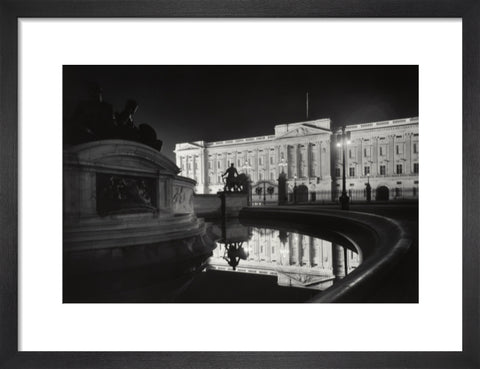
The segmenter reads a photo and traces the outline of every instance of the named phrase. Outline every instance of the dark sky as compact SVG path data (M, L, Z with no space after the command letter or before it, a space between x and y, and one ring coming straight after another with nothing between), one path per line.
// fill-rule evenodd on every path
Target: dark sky
M79 101L87 97L89 83L98 83L103 89L104 101L111 103L116 111L121 111L127 99L132 98L138 102L139 108L135 116L135 124L148 123L156 129L158 137L164 142L162 152L170 158L174 158L173 150L175 143L201 140L210 141L273 134L274 125L306 120L305 95L308 90L310 97L310 119L332 118L334 128L341 125L418 116L418 66L64 66L64 119L70 116Z

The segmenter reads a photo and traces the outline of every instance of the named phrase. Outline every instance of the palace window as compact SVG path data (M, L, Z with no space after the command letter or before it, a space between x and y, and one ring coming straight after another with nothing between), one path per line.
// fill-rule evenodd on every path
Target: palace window
M419 172L419 163L414 163L413 166L413 172L416 174L420 173Z
M350 159L354 156L352 156L352 151L353 150L349 149L349 157Z
M262 157L259 157L259 165L263 165L263 162Z
M336 177L340 177L341 175L341 171L339 167L335 168L335 175Z
M349 175L350 177L354 177L355 175L355 169L354 167L350 167L349 170Z
M386 173L386 166L384 165L380 165L380 175L385 175Z
M397 145L396 146L396 153L397 155L402 154L403 154L403 144L399 144Z
M274 164L274 158L272 157L270 157L270 164Z
M220 169L220 161L217 161L217 169Z
M366 147L365 149L364 147L364 157L370 157L371 155L371 149L370 147Z
M365 166L364 169L364 175L366 175L370 174L370 166Z
M413 145L413 153L417 154L418 152L418 145L419 144L415 143Z
M384 150L383 146L380 146L379 149L379 154L380 156L384 156Z
M402 164L397 164L396 167L396 173L398 174L402 174Z

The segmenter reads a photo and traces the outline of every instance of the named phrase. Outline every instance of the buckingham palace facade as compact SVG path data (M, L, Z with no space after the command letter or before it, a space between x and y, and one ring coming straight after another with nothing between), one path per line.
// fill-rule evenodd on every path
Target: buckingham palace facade
M275 125L273 135L233 139L213 142L199 141L175 144L176 164L181 170L181 175L194 179L197 183L195 189L197 194L212 194L222 190L224 185L222 175L232 162L240 173L245 173L251 178L253 198L264 199L268 188L268 198L274 198L278 189L278 178L281 173L286 173L289 194L295 187L303 186L309 194L308 201L333 200L337 199L341 191L342 179L343 147L337 143L337 131L332 131L330 118ZM352 200L364 199L365 188L368 182L372 189L372 198L378 200L418 198L419 147L418 126L418 117L349 125L344 128L349 137L345 150L346 189Z

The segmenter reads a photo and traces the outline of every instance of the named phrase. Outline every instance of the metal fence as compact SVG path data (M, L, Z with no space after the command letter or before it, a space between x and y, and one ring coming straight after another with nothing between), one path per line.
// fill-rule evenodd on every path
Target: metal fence
M385 187L377 189L372 187L371 194L371 201L405 201L418 200L419 195L419 191L418 187L400 188L395 188L389 189ZM292 191L288 193L288 203L326 203L339 202L339 198L341 195L341 190L336 190L332 191L312 191L308 192L308 201L300 201L298 196L296 199ZM278 203L278 193L271 194L273 195L267 194L264 199L263 194L252 194L252 206L273 205ZM362 190L357 189L355 190L347 190L347 194L349 197L351 203L367 201L367 193L366 189Z

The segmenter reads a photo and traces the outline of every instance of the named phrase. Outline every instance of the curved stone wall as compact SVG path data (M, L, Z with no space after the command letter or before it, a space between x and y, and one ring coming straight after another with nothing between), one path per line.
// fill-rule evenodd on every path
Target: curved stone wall
M244 208L239 216L258 223L282 225L289 229L316 236L323 237L327 231L328 237L332 237L332 233L336 233L344 242L350 240L351 244L362 251L363 262L359 267L340 282L314 298L310 302L358 302L366 293L371 291L382 276L389 271L391 267L399 261L408 250L412 243L412 238L400 224L389 218L373 214L350 212L326 209L299 209L284 207L277 207L273 208Z

